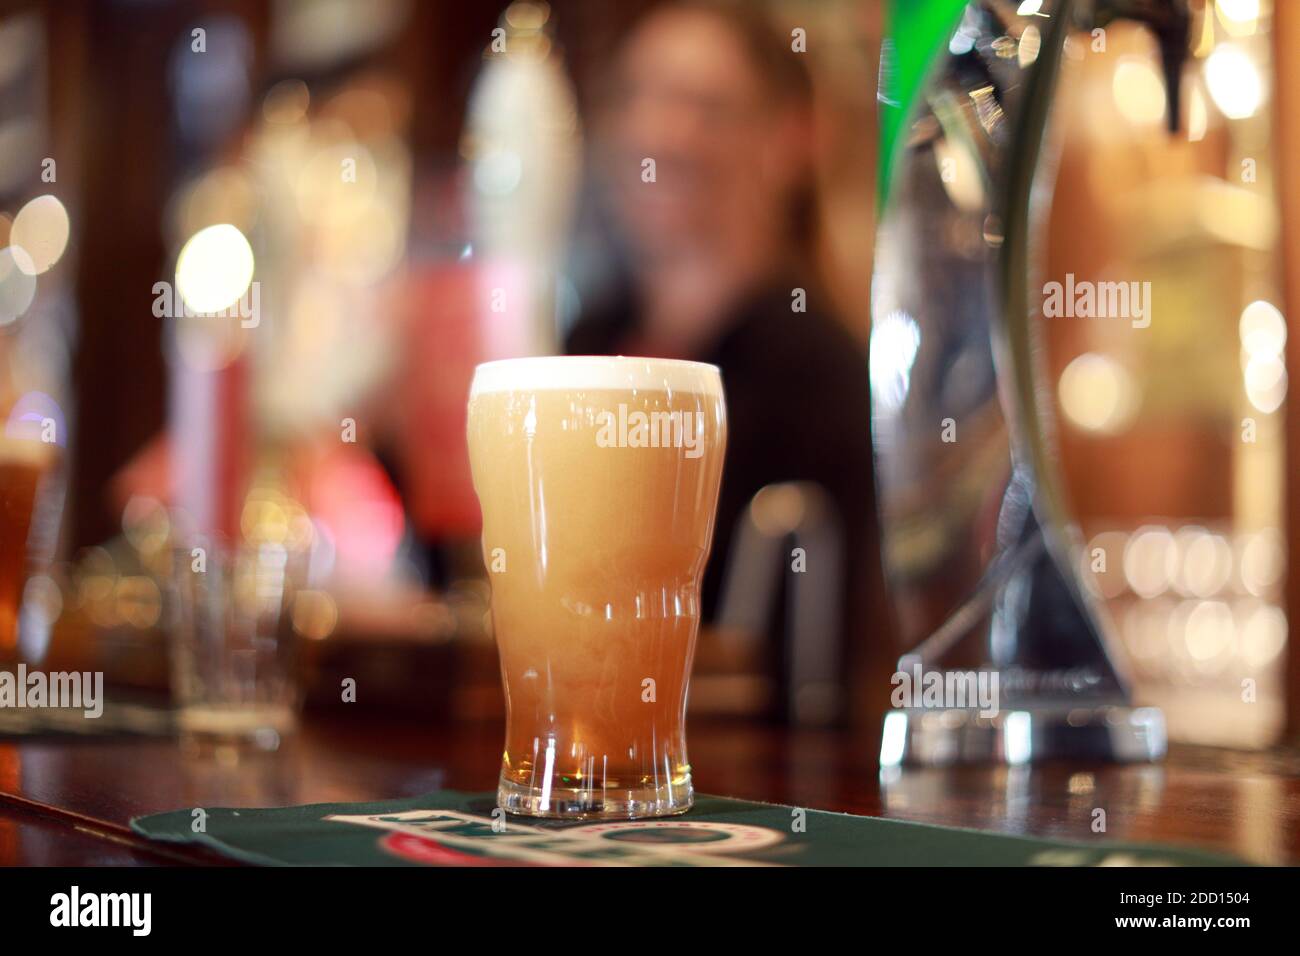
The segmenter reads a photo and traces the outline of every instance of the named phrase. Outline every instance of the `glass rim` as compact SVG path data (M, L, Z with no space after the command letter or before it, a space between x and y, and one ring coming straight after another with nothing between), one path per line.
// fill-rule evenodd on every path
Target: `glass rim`
M693 360L617 355L550 355L498 359L478 364L475 368L470 394L500 391L535 389L595 388L667 388L683 391L721 391L721 371L716 365Z

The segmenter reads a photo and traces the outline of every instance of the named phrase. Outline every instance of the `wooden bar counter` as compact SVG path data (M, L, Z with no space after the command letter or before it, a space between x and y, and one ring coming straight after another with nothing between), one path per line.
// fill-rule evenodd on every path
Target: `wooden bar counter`
M704 793L1000 832L1084 841L1107 840L1169 843L1225 852L1259 864L1300 864L1300 754L1291 749L1254 753L1177 746L1161 764L1116 766L1086 764L908 770L895 780L882 779L871 744L847 732L792 730L745 721L693 719L688 733L697 788ZM243 758L236 767L185 756L176 742L165 738L72 739L61 737L0 738L0 864L131 865L220 863L207 851L151 844L132 833L128 822L134 816L185 807L261 806L406 797L441 788L475 791L494 790L503 731L498 721L439 722L307 713L301 733L274 754ZM1095 808L1106 810L1106 833L1092 832Z

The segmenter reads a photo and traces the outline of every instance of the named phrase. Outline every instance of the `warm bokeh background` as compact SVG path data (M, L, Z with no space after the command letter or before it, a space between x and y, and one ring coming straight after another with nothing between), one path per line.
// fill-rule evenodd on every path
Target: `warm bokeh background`
M50 567L29 585L30 651L94 656L124 683L145 687L164 679L151 649L165 608L155 571L176 471L197 457L251 476L252 496L214 506L232 526L323 529L330 544L328 572L294 615L300 634L320 645L313 665L330 674L360 633L400 708L446 691L450 708L491 710L496 697L461 430L464 393L473 363L487 357L557 349L561 333L608 268L584 172L584 120L602 95L610 53L643 4L580 0L514 5L371 0L0 1L0 248L19 212L38 195L55 195L71 226L63 257L39 278L32 304L0 330L6 396L50 395L66 425L65 507ZM1094 321L1051 325L1046 362L1061 412L1057 441L1096 583L1139 676L1139 695L1166 708L1175 738L1254 746L1276 739L1286 719L1286 551L1298 532L1285 411L1288 302L1300 301L1300 193L1284 173L1300 154L1297 68L1278 52L1300 45L1299 12L1282 3L1197 0L1198 50L1187 68L1179 136L1167 135L1153 41L1138 29L1113 28L1104 54L1074 41L1057 95L1059 170L1041 249L1044 279L1150 275L1162 319L1140 336ZM876 78L885 16L876 0L777 0L766 5L782 30L805 29L816 102L817 262L838 319L867 344L875 214ZM251 239L267 334L212 347L155 315L155 283L173 276L185 243L213 223L232 223ZM736 680L753 663L703 646L701 706L741 710L764 698L764 679ZM874 666L898 650L875 623L851 691L862 699L880 697ZM235 391L252 398L213 438L174 426L203 421ZM1225 719L1247 673L1258 681L1255 720ZM414 679L401 654L413 654L438 688ZM495 28L516 44L507 58L490 49ZM341 189L335 170L354 159L356 178ZM241 249L218 242L208 254L229 262ZM510 306L494 310L490 290L506 289Z

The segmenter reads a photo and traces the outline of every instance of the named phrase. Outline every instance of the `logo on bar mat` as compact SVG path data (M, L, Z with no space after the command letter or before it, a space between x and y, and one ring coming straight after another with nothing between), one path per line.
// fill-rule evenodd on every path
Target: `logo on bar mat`
M451 810L416 810L393 813L360 815L329 815L323 819L389 831L377 844L385 851L410 861L430 865L493 865L694 866L748 866L773 864L737 858L732 855L768 847L782 841L783 833L764 827L675 819L601 823L563 829L553 829L511 821L503 831L495 832L490 818Z

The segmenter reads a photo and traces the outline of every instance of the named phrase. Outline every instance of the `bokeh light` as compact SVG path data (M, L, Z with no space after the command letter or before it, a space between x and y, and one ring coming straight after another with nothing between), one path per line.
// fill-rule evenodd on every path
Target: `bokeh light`
M263 102L262 111L267 122L278 125L291 125L303 121L306 117L310 102L310 95L307 85L300 79L288 79L278 83L269 90Z
M255 268L253 252L246 238L234 225L220 224L207 227L194 234L181 250L176 266L176 290L190 309L200 313L214 313L224 311L239 300L250 286Z
M302 590L295 596L291 609L292 626L297 634L312 640L323 640L332 634L338 622L338 610L336 602L328 592L320 590Z
M1231 119L1242 119L1252 116L1260 106L1264 96L1263 81L1259 69L1250 56L1235 46L1224 44L1216 47L1205 62L1206 81L1211 97L1224 115Z
M1243 349L1251 357L1281 356L1286 340L1287 334L1285 320L1276 306L1264 300L1256 300L1247 305L1242 311L1239 321L1239 332Z
M1249 666L1260 667L1268 664L1280 655L1286 643L1288 626L1287 617L1283 609L1275 605L1257 603L1249 610L1240 626L1241 655Z
M1154 64L1145 59L1134 57L1125 57L1117 64L1112 80L1112 91L1116 107L1124 118L1135 125L1155 125L1161 123L1165 117L1167 99L1163 81Z
M61 201L55 196L47 194L34 198L21 208L12 222L9 240L11 246L20 248L28 255L28 263L34 276L47 271L60 259L66 249L70 232L69 217Z
M1245 391L1250 402L1259 411L1265 413L1275 412L1281 405L1285 397L1288 379L1285 366L1278 356L1250 357L1244 375Z
M1248 36L1255 32L1260 12L1259 0L1216 0L1215 5L1219 21L1227 33L1233 36Z
M1217 670L1225 663L1224 656L1233 649L1236 639L1236 627L1230 607L1222 601L1189 601L1181 604L1171 619L1171 638L1177 649L1185 649L1196 670L1209 672ZM1181 638L1183 648L1177 648Z
M1125 577L1132 591L1142 597L1149 598L1157 596L1167 590L1177 570L1178 564L1178 555L1174 537L1167 528L1152 525L1139 528L1129 540L1125 548L1123 562Z
M1278 583L1281 577L1285 563L1285 551L1280 531L1273 529L1266 529L1258 532L1242 535L1237 541L1238 563L1242 587L1251 595L1261 596Z
M1118 432L1132 422L1138 403L1138 391L1131 375L1124 366L1107 356L1095 353L1086 353L1073 359L1063 371L1059 382L1058 389L1062 411L1071 422L1084 430L1106 434Z
M1193 597L1208 598L1221 592L1229 582L1232 573L1233 559L1232 549L1226 539L1201 527L1189 526L1181 529L1174 535L1180 557L1180 564L1174 585L1180 593Z

